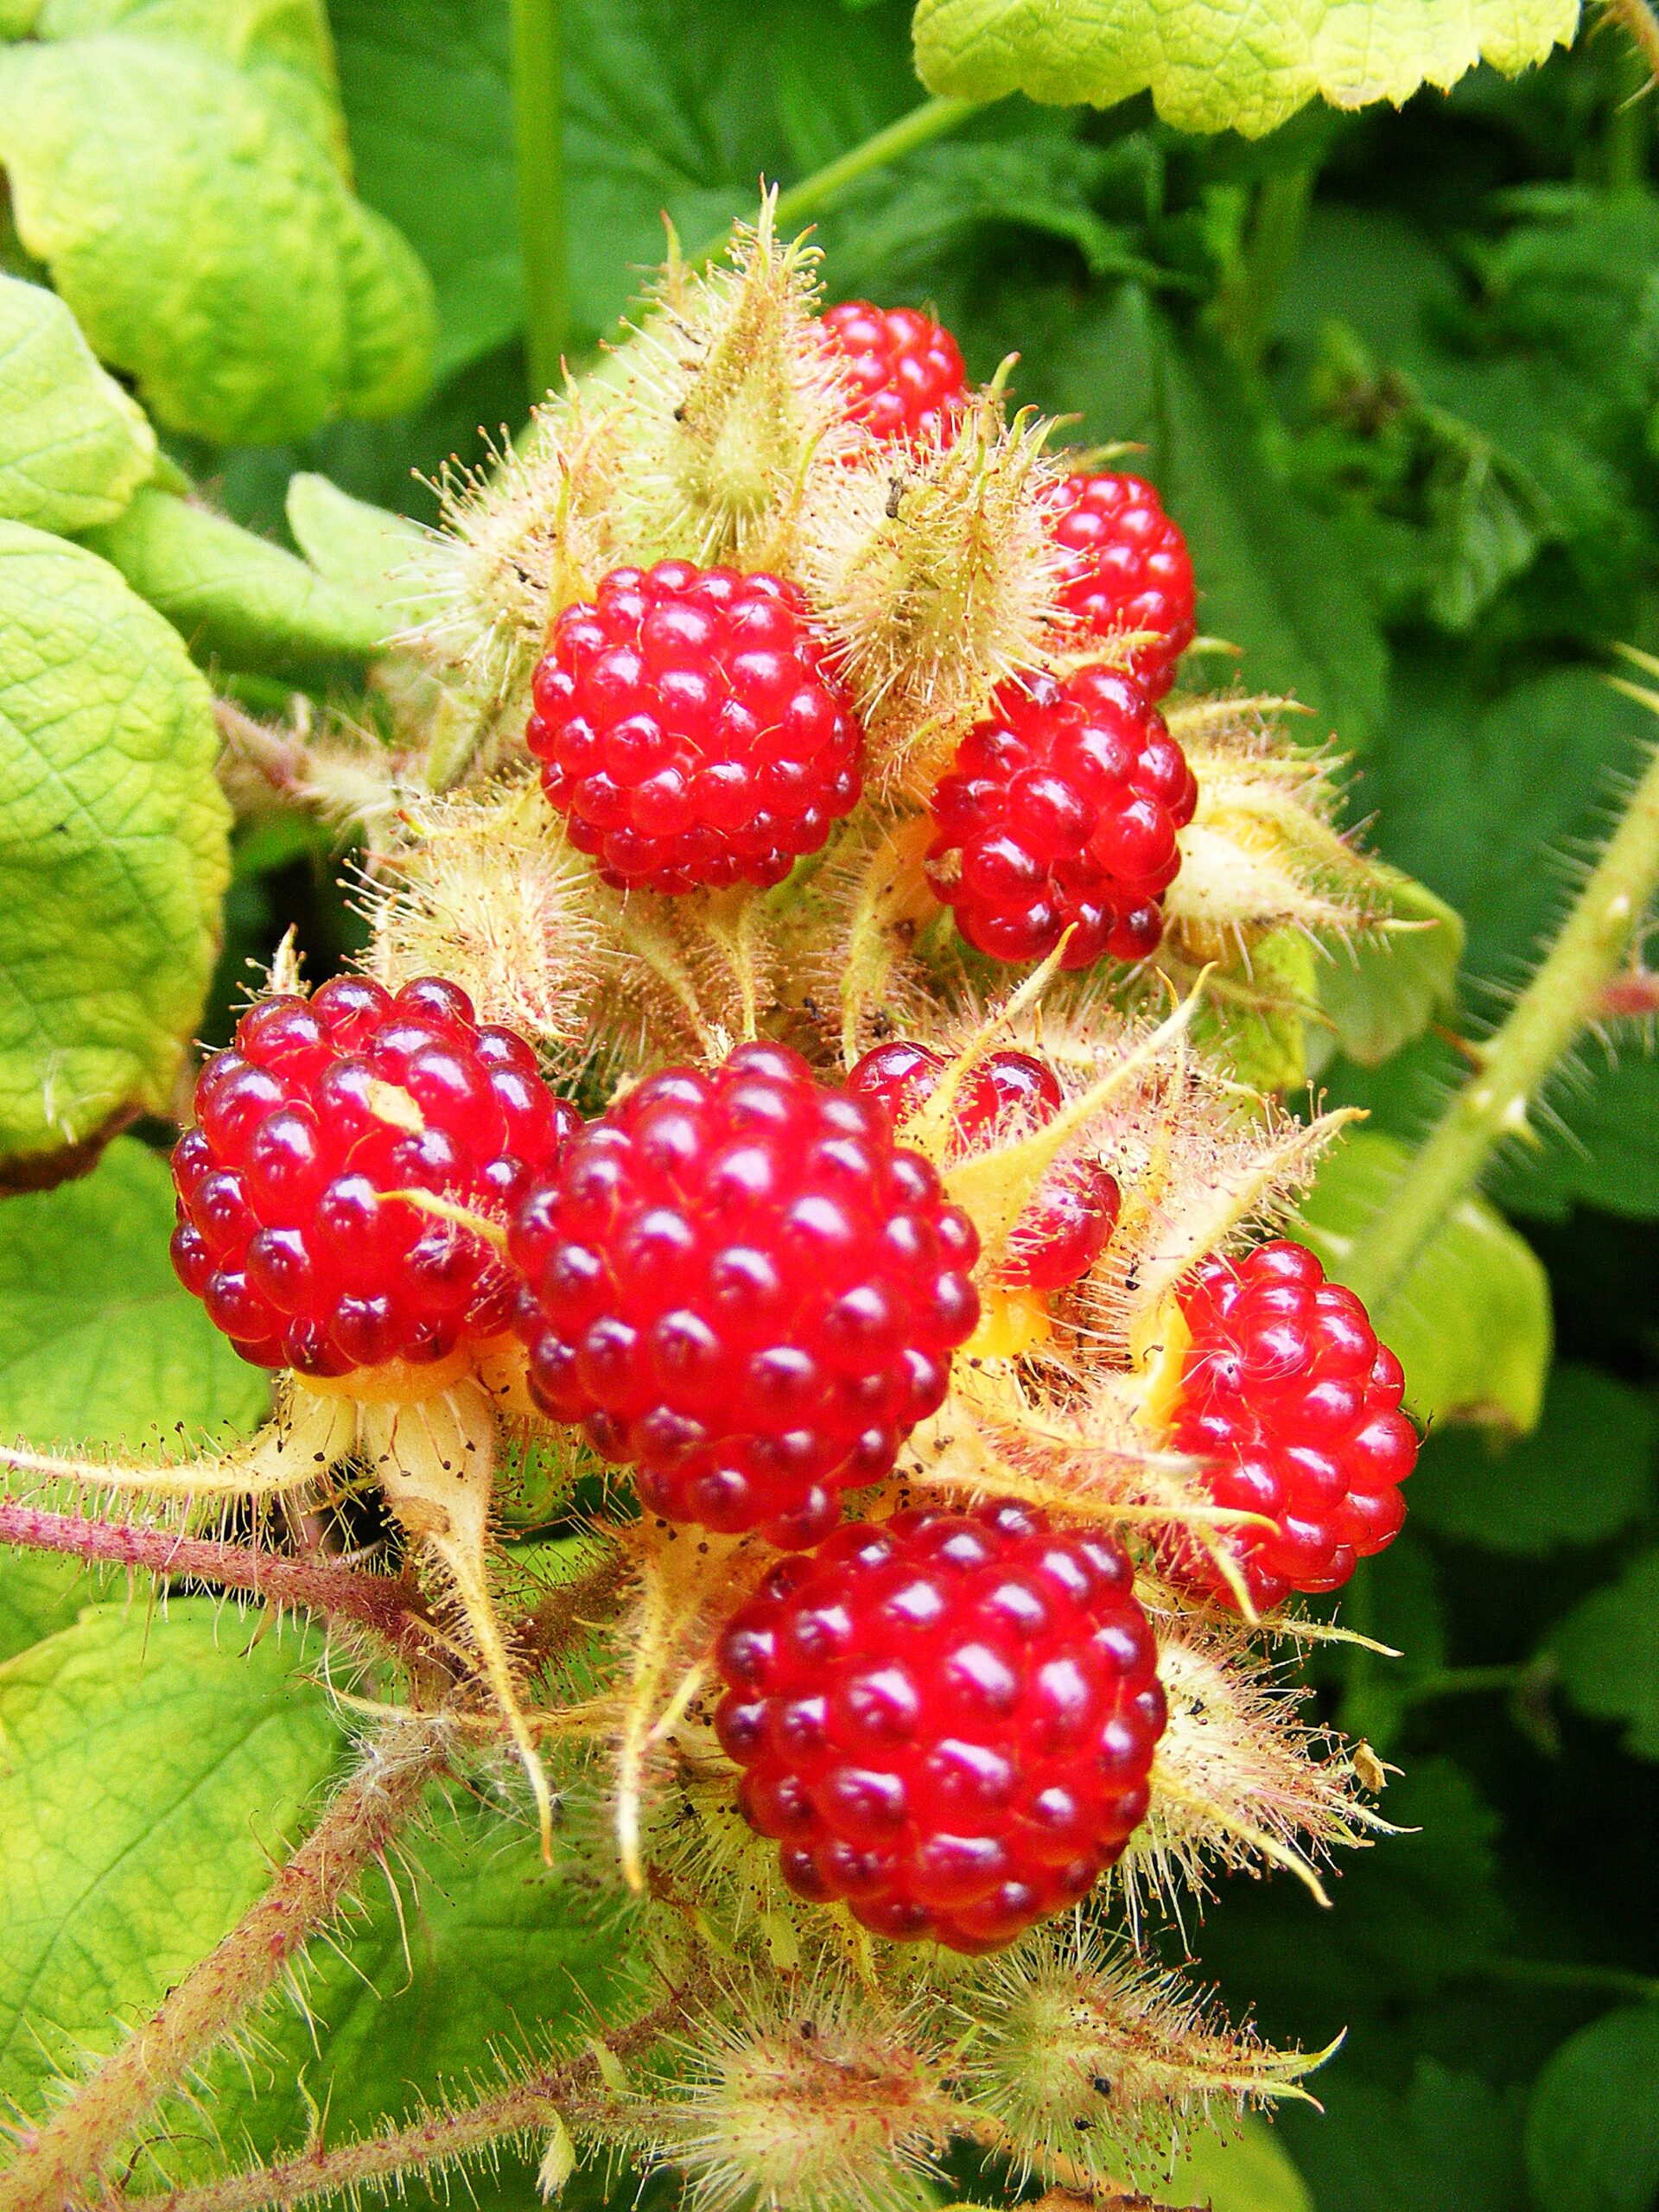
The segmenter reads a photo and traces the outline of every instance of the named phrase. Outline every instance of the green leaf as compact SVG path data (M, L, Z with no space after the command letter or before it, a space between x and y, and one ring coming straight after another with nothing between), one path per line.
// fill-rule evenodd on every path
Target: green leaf
M1659 1760L1659 1549L1651 1549L1633 1559L1618 1580L1586 1597L1551 1633L1547 1643L1557 1657L1566 1693L1581 1711L1598 1719L1625 1724L1624 1746L1635 1757Z
M1526 2119L1524 2157L1537 2212L1646 2212L1659 2189L1659 2005L1648 2004L1613 2011L1574 2035L1554 2053L1532 2088Z
M1243 650L1243 678L1252 690L1293 694L1313 710L1312 735L1334 731L1345 747L1363 747L1382 717L1386 651L1366 599L1352 579L1340 537L1268 467L1259 430L1232 373L1210 353L1186 346L1142 286L1125 282L1106 302L1033 328L1021 366L1021 396L1080 420L1076 436L1138 442L1147 448L1135 465L1155 481L1187 538L1200 586L1199 625Z
M371 205L396 224L418 251L436 289L439 333L433 374L441 379L513 336L523 313L522 275L515 212L507 8L475 0L404 0L393 10L375 0L335 0L331 11L359 188Z
M1651 1493L1656 1446L1659 1444L1659 1414L1644 1396L1592 1368L1562 1363L1550 1375L1541 1423L1532 1435L1516 1440L1440 1433L1429 1438L1412 1483L1413 1522L1442 1535L1512 1556L1542 1557L1560 1546L1602 1543L1629 1525L1643 1509Z
M1317 2090L1326 2113L1293 2128L1299 2159L1313 2184L1319 2212L1522 2212L1524 2192L1521 2145L1522 2112L1518 2091L1495 2088L1476 2075L1452 2070L1432 2057L1418 2057L1405 2095L1357 2076L1350 2064L1340 2062L1320 2078Z
M1207 2204L1212 2212L1314 2212L1313 2196L1283 2144L1261 2119L1246 2118L1236 2136L1228 2137L1208 2132L1197 2133L1166 2184L1160 2181L1155 2192L1159 2199L1173 2203Z
M18 232L29 251L44 263L101 358L135 375L149 410L166 426L227 442L299 435L338 413L385 414L412 404L426 387L433 346L429 285L408 245L351 194L328 149L270 95L263 79L193 45L106 32L64 42L0 48L0 140Z
M376 609L390 630L399 630L417 620L426 606L408 571L425 542L424 532L404 518L349 495L321 474L302 472L290 479L285 511L294 537L313 568L331 583Z
M120 1446L130 1454L173 1458L186 1443L250 1433L269 1408L268 1378L240 1359L172 1272L168 1247L175 1213L170 1179L162 1159L132 1139L111 1143L92 1174L48 1192L15 1196L0 1204L0 1438L43 1445ZM99 1580L73 1558L0 1551L0 1660L70 1624L99 1593Z
M1294 8L1278 0L918 0L914 24L918 71L931 92L987 101L1018 90L1039 101L1110 106L1149 88L1160 115L1180 130L1264 135L1316 96L1346 109L1388 99L1397 105L1426 84L1445 89L1484 60L1509 74L1542 60L1555 45L1571 43L1580 19L1577 0L1471 0L1465 6L1424 8L1419 0L1307 0Z
M143 487L116 521L86 535L86 544L120 570L135 590L168 617L199 659L217 661L232 669L283 675L325 663L369 658L389 643L388 620L372 601L327 578L293 556L200 506L152 487Z
M205 49L261 79L262 88L324 146L343 174L349 175L349 153L338 103L334 55L324 0L43 0L35 35L53 41L111 31Z
M1318 1004L1332 1025L1332 1041L1349 1057L1364 1065L1379 1065L1452 1007L1465 940L1464 923L1454 909L1424 886L1395 870L1377 869L1391 918L1408 926L1380 935L1367 934L1332 950L1318 969Z
M1471 1421L1525 1433L1538 1422L1553 1342L1548 1276L1532 1250L1486 1200L1465 1197L1428 1243L1397 1292L1371 1319L1405 1368L1408 1403L1424 1420ZM1349 1136L1322 1167L1302 1211L1302 1233L1335 1280L1344 1281L1344 1263L1364 1228L1388 1210L1393 1192L1410 1165L1410 1149L1386 1135L1362 1130Z
M1115 152L1062 137L1031 136L1003 141L989 139L931 148L912 156L896 175L884 175L837 209L830 227L827 273L837 294L882 294L925 286L935 257L997 232L1011 229L1063 240L1073 246L1090 276L1134 276L1153 282L1160 273L1139 249L1135 228L1104 219L1093 204L1103 185L1116 171Z
M88 1137L126 1109L165 1107L211 978L228 870L228 809L213 777L219 744L208 690L175 631L94 554L22 525L0 523L0 1154L41 1154Z
M340 1955L318 1951L306 1989L308 2021L292 2011L268 2017L251 2066L227 2058L214 2065L210 2091L218 2132L227 2139L248 2140L261 2155L304 2141L315 2105L327 2105L329 2139L338 2141L411 2113L422 2096L435 2101L444 2086L477 2071L492 2044L509 2053L544 2050L552 2038L581 2037L638 1993L636 1953L613 1899L583 1880L587 1839L559 1853L553 1870L543 1867L533 1836L504 1824L500 1806L469 1807L458 1794L439 1811L434 1833L405 1844L404 1895L395 1902L382 1885ZM166 2144L162 2157L171 2171L175 2146Z
M209 1600L175 1602L163 1623L142 1606L103 1606L0 1668L0 1711L7 1755L0 1773L0 1829L7 1837L7 1878L0 1896L0 2090L32 2105L52 2073L112 2048L128 2024L202 1957L268 1885L271 1862L296 1840L315 1793L340 1760L343 1740L323 1691L307 1683L300 1642L291 1635L264 1637Z
M0 1663L74 1622L81 1610L99 1594L95 1580L77 1560L38 1552L10 1551L0 1554Z
M1382 745L1366 762L1365 794L1385 855L1452 903L1468 927L1467 973L1511 985L1563 912L1571 872L1553 856L1577 855L1606 830L1611 779L1640 765L1647 719L1586 669L1558 669L1487 701L1472 686L1465 652L1441 658L1422 648L1402 663ZM1640 1051L1622 1052L1614 1064L1592 1043L1582 1051L1583 1081L1558 1086L1554 1101L1568 1133L1548 1134L1537 1152L1511 1154L1492 1179L1492 1194L1506 1209L1562 1214L1578 1199L1629 1216L1659 1217L1659 1152L1649 1134L1659 1123L1659 1062Z
M116 517L155 466L156 440L147 419L118 385L100 368L67 307L43 288L0 274L0 517L68 534Z
M181 1439L250 1433L269 1405L269 1378L241 1359L175 1275L168 1252L175 1208L165 1160L130 1137L111 1143L92 1174L47 1192L18 1195L0 1203L0 1437L42 1444L118 1445L177 1454Z

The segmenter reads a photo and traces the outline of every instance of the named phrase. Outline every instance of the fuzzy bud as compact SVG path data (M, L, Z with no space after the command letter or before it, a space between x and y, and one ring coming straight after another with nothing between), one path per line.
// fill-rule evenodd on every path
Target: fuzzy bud
M696 272L671 259L641 327L603 372L606 382L626 394L630 455L621 522L633 558L642 563L669 556L753 569L783 566L810 465L849 442L842 369L816 325L817 251L799 241L779 245L768 197L753 227L739 227L732 245L732 266Z
M1002 679L1039 663L1058 625L1058 557L1040 496L1055 474L1042 452L1046 427L1026 415L1006 425L995 392L970 403L950 445L870 449L855 463L816 474L803 530L802 569L807 589L835 640L868 731L872 780L880 786L927 789Z
M437 485L442 525L429 537L418 566L421 594L430 610L405 640L422 658L459 673L480 715L507 707L520 696L543 650L550 621L564 605L595 588L601 575L620 558L612 531L621 446L617 408L573 396L537 408L520 448L506 441L492 467L478 472L447 464Z
M1045 2171L1073 2160L1103 2183L1121 2179L1126 2167L1148 2177L1168 2171L1184 2133L1237 2119L1249 2108L1283 2098L1306 2099L1299 2080L1325 2056L1274 2051L1247 2025L1237 2030L1177 1974L1151 1972L1125 1948L1109 1947L1092 1930L1041 1931L999 1962L988 1983L958 1996L957 2007L972 2031L967 2081L976 2107L993 2112L1028 2166Z
M1205 1895L1212 1866L1256 1872L1269 1864L1296 1873L1321 1903L1328 1903L1313 1866L1338 1845L1357 1846L1389 1826L1361 1800L1352 1758L1332 1732L1306 1726L1298 1710L1308 1692L1258 1652L1242 1630L1219 1621L1165 1612L1154 1617L1159 1640L1159 1673L1168 1703L1168 1719L1154 1764L1151 1807L1117 1869L1135 1910L1147 1891L1173 1899L1179 1888Z
M690 2204L715 2212L918 2212L936 2201L928 2186L933 2156L951 2133L953 2112L936 2066L906 2018L875 2019L844 1994L804 1991L786 2018L762 2001L744 2004L741 2022L701 2021L693 2043L697 2071L681 2095L653 2114L652 2131L660 2154L688 2177Z
M1389 911L1381 877L1332 824L1338 798L1331 757L1294 747L1278 723L1285 701L1222 698L1174 710L1167 718L1198 782L1199 797L1193 819L1181 833L1181 868L1163 901L1172 948L1192 959L1238 963L1268 932L1290 925L1320 935L1342 938L1382 924Z
M570 1047L578 1041L601 964L601 924L591 869L567 843L562 826L531 781L473 794L410 801L399 817L399 842L380 858L365 903L373 937L367 965L393 991L415 977L441 972L468 991L481 1020L510 1026L543 1050Z

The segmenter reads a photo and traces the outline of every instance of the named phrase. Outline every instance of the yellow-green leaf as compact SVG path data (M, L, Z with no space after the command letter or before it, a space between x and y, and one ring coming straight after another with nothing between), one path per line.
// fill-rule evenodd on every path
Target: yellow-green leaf
M1395 1294L1370 1319L1404 1366L1408 1403L1422 1419L1471 1421L1525 1433L1538 1422L1552 1349L1553 1330L1548 1276L1530 1247L1485 1200L1472 1195L1463 1199L1427 1243ZM1387 1210L1412 1157L1408 1147L1380 1134L1361 1130L1329 1156L1303 1209L1300 1234L1338 1281L1363 1230Z
M120 512L156 464L156 436L142 410L99 365L65 303L44 288L0 274L0 517L68 535L110 520Z
M92 552L16 523L0 523L0 1154L41 1154L86 1139L128 1108L163 1109L201 1009L219 942L221 899L229 878L229 810L213 776L219 746L209 691L173 629Z
M253 1623L202 1599L175 1604L167 1619L150 1619L146 1605L104 1605L0 1666L0 1718L6 1752L0 1771L0 1833L6 1837L6 1879L0 1886L0 2092L33 2105L50 2075L112 2047L131 2021L203 1956L269 1884L271 1864L297 1840L320 1786L342 1758L343 1739L324 1692L308 1684L299 1637L292 1631L256 1639Z
M1579 22L1579 0L918 0L914 24L917 67L924 82L937 93L988 102L1018 90L1043 103L1110 105L1149 89L1160 115L1183 130L1263 135L1317 96L1345 109L1385 100L1399 105L1426 84L1445 89L1484 60L1509 74L1542 60L1555 45L1571 42Z

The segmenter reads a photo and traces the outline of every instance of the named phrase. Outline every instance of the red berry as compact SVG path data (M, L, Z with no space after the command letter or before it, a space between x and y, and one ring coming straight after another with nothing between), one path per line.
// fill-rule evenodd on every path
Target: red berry
M455 985L429 978L409 983L395 998L375 981L341 976L311 996L270 996L241 1017L233 1046L210 1058L195 1087L197 1122L173 1152L178 1224L171 1247L176 1272L247 1360L324 1377L397 1359L429 1363L511 1325L516 1287L489 1244L474 1232L385 1194L422 1188L480 1214L505 1215L550 1166L580 1122L574 1108L547 1089L531 1047L509 1030L477 1025L470 1001Z
M648 570L619 568L604 577L594 602L575 602L560 614L532 683L534 707L525 734L551 804L569 817L571 842L595 857L607 883L677 893L745 881L769 886L784 879L798 856L817 850L861 796L862 734L849 692L827 667L798 588L776 577L664 560Z
M1062 575L1062 603L1086 630L1098 639L1131 632L1155 632L1157 641L1134 648L1128 665L1150 699L1160 699L1171 686L1178 658L1194 637L1195 588L1191 562L1182 531L1165 512L1154 487L1130 474L1069 475L1052 494L1052 537L1065 556Z
M820 1084L798 1054L771 1044L748 1044L710 1073L675 1068L645 1080L579 1136L518 1215L511 1249L525 1279L518 1325L530 1348L530 1389L553 1418L580 1422L604 1457L632 1465L642 1501L665 1517L732 1533L760 1526L778 1542L813 1542L835 1523L840 1491L884 1477L906 1435L944 1401L952 1352L974 1330L979 1306L970 1279L978 1243L969 1219L945 1201L932 1166L894 1143L889 1122L875 1103Z
M1406 1509L1399 1486L1413 1471L1418 1447L1415 1431L1401 1408L1404 1376L1396 1357L1379 1343L1358 1297L1326 1280L1319 1258L1294 1242L1272 1241L1238 1262L1217 1258L1201 1267L1179 1297L1190 1335L1173 1440L1179 1449L1205 1459L1204 1484L1217 1503L1268 1515L1279 1524L1275 1535L1245 1529L1226 1538L1257 1607L1276 1605L1291 1591L1334 1590L1351 1577L1357 1560L1385 1549L1402 1524ZM1178 1580L1224 1595L1225 1586L1212 1558L1186 1539L1174 1563Z
M785 1557L723 1630L715 1653L728 1690L715 1717L721 1743L743 1770L739 1802L750 1826L779 1843L785 1881L812 1901L845 1900L863 1924L895 1940L934 1939L963 1952L990 1951L1081 1898L1119 1854L1147 1811L1153 1755L1166 1717L1152 1630L1134 1594L1132 1566L1112 1537L1086 1529L1051 1530L1039 1513L1007 1503L975 1513L906 1511L882 1523L842 1527L814 1555Z
M820 318L820 327L842 360L855 396L849 415L878 440L926 439L949 442L967 396L967 378L962 357L952 334L927 315L911 308L881 308L861 300L836 305Z
M1055 1170L1022 1216L995 1278L1000 1284L1049 1291L1075 1281L1090 1270L1110 1238L1121 1203L1116 1180L1096 1161L1078 1161ZM1015 1050L997 1050L978 1060L962 1084L952 1103L957 1158L983 1152L1051 1122L1063 1105L1062 1090L1052 1069L1035 1057ZM848 1077L847 1088L858 1095L879 1099L896 1126L918 1109L933 1091L947 1063L946 1056L924 1045L894 1039L866 1053Z
M931 801L936 830L926 867L936 893L954 909L958 930L970 944L998 959L1020 963L1046 957L1073 928L1062 965L1078 970L1103 957L1137 960L1154 950L1162 935L1161 897L1181 865L1176 833L1192 818L1198 788L1184 755L1154 707L1127 674L1091 665L1061 680L1046 672L1003 684L992 699L990 715L970 730Z

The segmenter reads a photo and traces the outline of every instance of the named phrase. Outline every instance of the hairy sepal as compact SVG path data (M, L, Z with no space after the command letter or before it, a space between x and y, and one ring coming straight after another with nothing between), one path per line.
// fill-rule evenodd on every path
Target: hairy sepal
M1181 869L1164 897L1171 948L1193 961L1219 960L1247 968L1249 948L1273 931L1292 925L1319 937L1340 938L1386 925L1389 910L1384 876L1333 823L1338 799L1334 758L1295 746L1281 726L1287 702L1224 698L1174 710L1168 718L1199 786L1197 810L1180 836Z
M959 738L985 709L998 683L1039 664L1059 628L1058 558L1048 531L1041 495L1058 474L1042 452L1047 427L1028 413L1007 423L995 391L970 402L951 444L871 448L852 463L815 473L801 534L801 571L809 595L823 617L868 728L870 782L889 793L902 785L924 794L938 779Z
M1148 2185L1168 2175L1186 2137L1234 2124L1248 2111L1287 2099L1313 2101L1301 2080L1331 2054L1274 2050L1248 2025L1233 2028L1213 1999L1175 1973L1152 1970L1127 1947L1075 1923L1037 1931L993 1967L984 1984L960 1992L955 2004L971 2035L961 2082L976 2107L996 2115L1022 2171L1042 2173L1073 2159L1104 2187L1121 2182L1124 2169Z
M586 858L574 850L534 780L522 779L447 798L412 797L396 817L395 834L374 855L362 903L372 929L369 971L392 990L417 977L440 973L467 990L481 1020L510 1026L546 1053L567 1057L579 1050L609 953L601 918L607 901Z
M734 232L728 266L699 271L671 256L638 329L602 372L604 384L622 394L629 452L616 519L633 559L643 564L670 556L751 569L790 568L803 496L813 467L830 466L851 442L843 372L816 326L817 252L800 240L779 244L773 226L773 197L766 197L755 224Z
M784 1999L763 1985L734 1993L730 2005L694 2019L684 2045L687 2069L677 2089L642 2112L640 2132L661 2161L672 2164L687 2179L687 2202L701 2212L747 2212L747 2208L788 2208L790 2212L919 2212L937 2200L928 2183L957 2117L920 2010L878 2005L837 1979L821 1976Z

